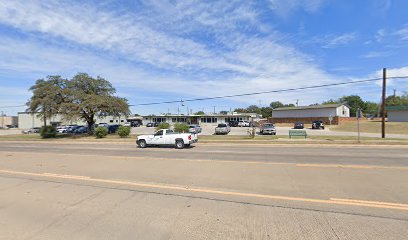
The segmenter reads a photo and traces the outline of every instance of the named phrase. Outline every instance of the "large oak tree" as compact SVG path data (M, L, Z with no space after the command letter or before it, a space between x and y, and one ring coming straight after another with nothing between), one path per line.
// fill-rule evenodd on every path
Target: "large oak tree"
M129 115L129 106L126 99L115 96L116 90L110 82L100 77L94 78L85 73L79 73L73 77L72 80L68 81L66 86L67 92L67 100L61 105L62 114L68 118L79 118L87 122L90 131L95 123L95 117L99 117L111 115L112 116Z

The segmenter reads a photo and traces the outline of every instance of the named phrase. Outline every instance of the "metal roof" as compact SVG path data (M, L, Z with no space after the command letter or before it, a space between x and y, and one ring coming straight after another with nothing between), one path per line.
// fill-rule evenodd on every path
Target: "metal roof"
M347 105L343 104L328 104L324 105L317 105L307 106L289 107L285 107L273 109L273 111L282 111L295 110L312 109L317 109L332 108L336 108L342 106L346 106L347 108Z
M389 111L393 111L404 110L408 110L408 105L404 105L400 106L386 106L386 110Z

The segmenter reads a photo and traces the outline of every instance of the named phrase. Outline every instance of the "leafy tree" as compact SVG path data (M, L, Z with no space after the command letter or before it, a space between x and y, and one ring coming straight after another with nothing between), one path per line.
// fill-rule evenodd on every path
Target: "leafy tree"
M65 92L64 88L67 81L59 76L48 76L46 80L42 79L37 80L35 84L28 89L34 93L27 103L28 108L27 111L37 114L43 121L43 126L46 126L47 120L60 111L60 107L65 97Z
M273 101L275 102L271 102L270 105L270 106L272 109L284 107L284 104L282 102L278 101Z
M386 105L389 106L397 106L408 105L408 95L404 94L406 95L399 96L395 96L393 95L386 98Z
M258 106L254 105L251 105L247 107L246 110L248 113L260 113L260 108Z
M95 117L111 115L116 116L125 115L129 115L129 107L126 99L114 96L116 91L110 82L100 77L94 78L85 73L78 73L72 80L68 81L66 86L67 98L64 102L61 107L62 112L67 119L72 119L79 118L85 120L88 125L88 129L91 129L95 123Z
M183 133L187 133L189 130L189 126L186 124L181 123L177 123L173 125L175 126L173 127L175 132Z
M365 109L363 109L363 113L371 115L377 115L378 113L379 108L379 104L378 104L374 102L366 101L365 104Z
M341 103L338 101L340 100L329 99L329 100L322 103L322 105L335 104Z
M161 129L169 129L170 128L170 124L168 123L162 122L164 123L160 123L156 128L156 132L157 131Z
M284 104L284 107L295 107L295 104Z
M194 114L195 115L204 115L206 114L202 111L199 111Z
M243 113L247 113L248 112L247 109L243 108L238 108L234 109L234 112Z
M261 114L263 118L268 118L272 116L272 108L270 107L262 107L260 110Z
M225 115L229 114L228 113L228 111L221 111L218 113Z

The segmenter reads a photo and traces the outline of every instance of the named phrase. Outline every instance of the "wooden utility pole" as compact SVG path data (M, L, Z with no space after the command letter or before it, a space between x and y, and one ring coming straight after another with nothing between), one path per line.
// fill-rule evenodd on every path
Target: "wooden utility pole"
M385 138L385 109L386 91L386 68L383 68L383 76L382 93L382 104L381 108L382 114L382 138Z

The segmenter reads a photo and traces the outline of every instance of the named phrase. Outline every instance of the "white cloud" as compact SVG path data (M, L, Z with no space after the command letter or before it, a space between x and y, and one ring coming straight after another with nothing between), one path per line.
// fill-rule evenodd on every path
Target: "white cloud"
M386 51L371 51L366 54L362 56L365 58L379 58L386 57L392 55L392 52Z
M396 30L396 35L398 35L399 36L401 40L408 40L408 26L404 26L406 27L402 28L397 31Z
M312 13L317 11L328 1L326 0L269 0L270 2L270 8L277 14L283 17L287 17L290 13L299 9L305 10L306 12L310 12Z
M343 46L353 41L357 38L357 34L355 33L348 33L337 36L326 36L322 39L320 41L324 44L323 47L324 48L334 48L339 46Z
M386 34L386 30L384 29L379 29L376 34L375 37L376 41L378 42L382 42Z

